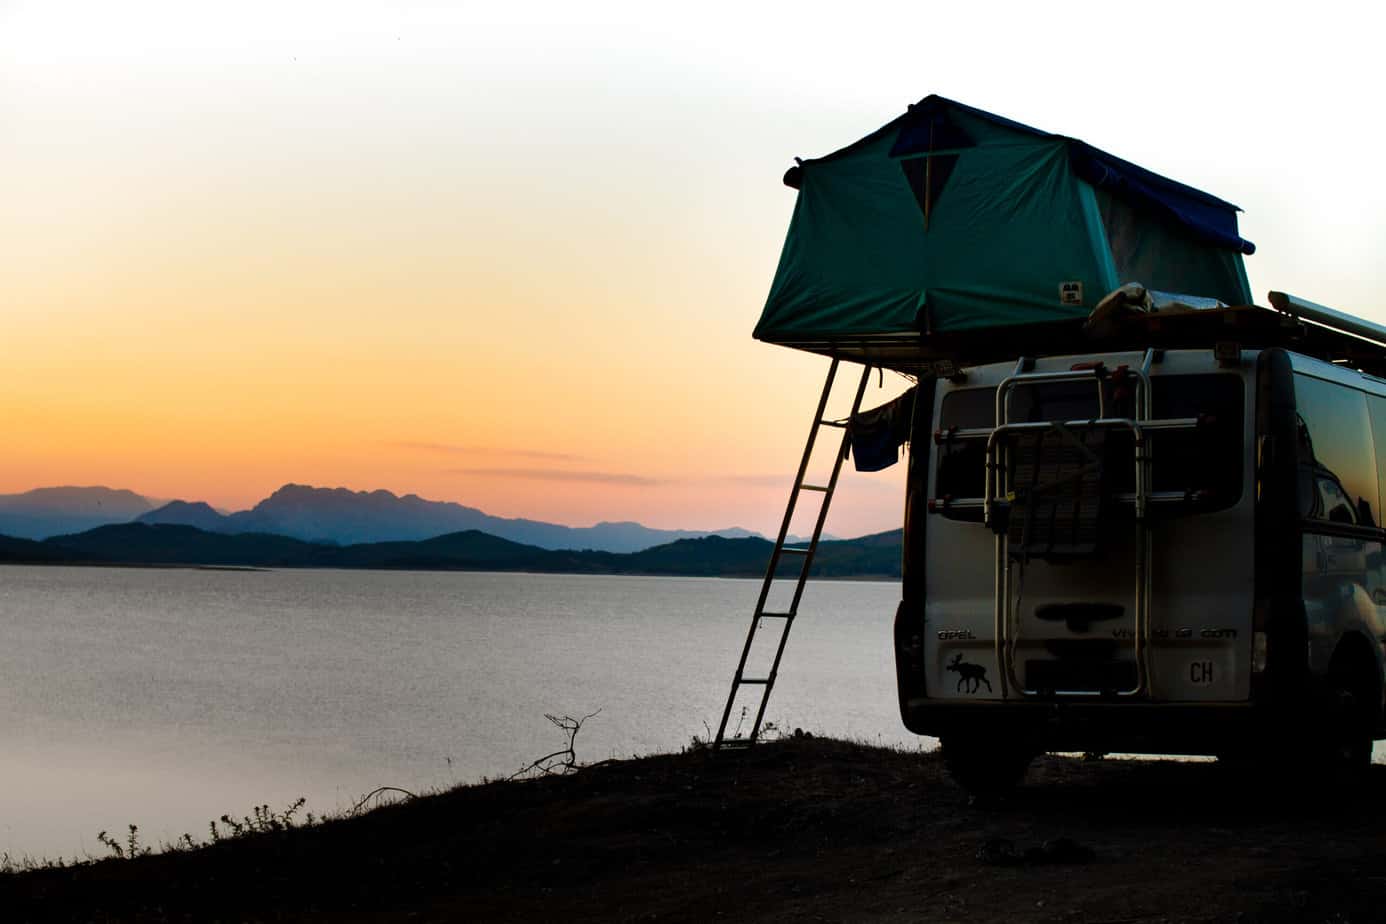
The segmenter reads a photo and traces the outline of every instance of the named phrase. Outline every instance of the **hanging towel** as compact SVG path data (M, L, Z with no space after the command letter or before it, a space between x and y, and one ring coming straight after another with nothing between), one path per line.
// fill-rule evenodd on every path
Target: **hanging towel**
M899 448L909 440L916 388L912 387L893 401L869 411L860 412L851 418L849 425L850 451L857 471L872 472L882 470L895 464L899 458Z

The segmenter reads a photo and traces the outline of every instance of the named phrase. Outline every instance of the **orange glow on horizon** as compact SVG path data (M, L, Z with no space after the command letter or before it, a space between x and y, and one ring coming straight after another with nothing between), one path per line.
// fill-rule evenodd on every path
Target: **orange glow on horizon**
M1211 56L1186 74L1166 68L1099 80L1085 57L1052 52L1110 41L1110 9L1068 18L1060 35L1043 8L1017 7L999 34L980 9L920 9L884 32L869 17L781 16L775 10L726 5L693 20L629 3L497 8L416 4L56 2L0 6L0 176L8 178L0 221L0 301L3 305L0 493L58 484L101 484L240 510L287 482L411 493L510 515L581 525L605 518L684 528L776 529L827 361L750 340L796 200L778 181L793 156L822 156L874 129L932 91L1079 137L1244 205L1255 292L1274 286L1365 315L1374 311L1385 191L1374 158L1382 128L1365 118L1374 85L1372 33L1266 10L1254 17L1197 7L1203 48L1293 43L1302 67L1265 71L1249 86L1235 56ZM875 476L847 473L827 528L841 536L891 529L901 522L903 466ZM1282 136L1287 105L1304 137L1334 137L1333 170L1293 145L1239 143ZM1186 25L1170 14L1140 24L1149 47L1187 47ZM987 56L963 40L916 54L919 32L990 36ZM1212 85L1239 87L1235 107L1207 94ZM901 389L889 380L872 405ZM1334 53L1309 61L1316 41Z

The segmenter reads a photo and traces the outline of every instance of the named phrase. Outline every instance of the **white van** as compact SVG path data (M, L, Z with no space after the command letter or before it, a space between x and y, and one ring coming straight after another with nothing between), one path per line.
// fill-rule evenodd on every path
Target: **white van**
M894 630L900 710L909 730L941 738L950 771L971 790L993 790L1018 782L1033 755L1047 750L1237 755L1272 746L1342 768L1364 768L1383 729L1383 653L1386 576L1380 508L1386 480L1386 382L1353 368L1341 355L1331 363L1277 345L1255 349L1225 341L1195 348L1143 349L1020 357L976 366L947 378L921 378L915 405L906 506L903 587Z

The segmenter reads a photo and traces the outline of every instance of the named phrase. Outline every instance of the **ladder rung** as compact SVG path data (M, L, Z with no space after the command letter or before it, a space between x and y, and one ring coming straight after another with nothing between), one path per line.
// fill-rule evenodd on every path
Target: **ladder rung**
M847 421L820 419L819 424L825 426L840 428L845 428L849 425Z
M801 490L817 491L825 493L829 490L827 486L804 483L799 486Z
M808 554L809 548L792 547L786 546L781 548L781 553Z
M772 681L768 678L743 678L738 679L738 683L745 685L767 685Z
M790 619L794 618L795 613L785 612L762 612L756 615L759 618L781 618Z

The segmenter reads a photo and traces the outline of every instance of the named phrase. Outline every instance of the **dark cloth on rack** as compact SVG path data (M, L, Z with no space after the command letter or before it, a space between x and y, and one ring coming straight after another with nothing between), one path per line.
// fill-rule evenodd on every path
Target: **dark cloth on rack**
M909 441L916 389L912 387L893 401L871 410L857 413L849 422L850 451L857 471L871 472L883 470L895 464L899 458L899 448Z

